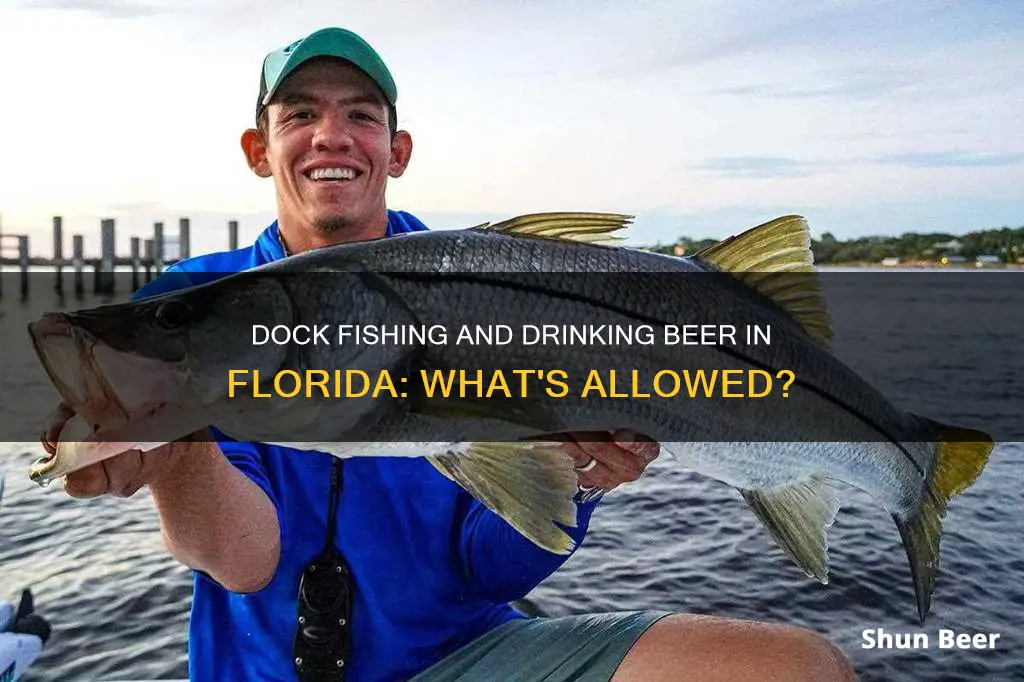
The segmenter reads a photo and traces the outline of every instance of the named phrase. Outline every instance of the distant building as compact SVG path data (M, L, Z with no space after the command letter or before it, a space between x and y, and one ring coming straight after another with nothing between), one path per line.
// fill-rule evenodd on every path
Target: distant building
M900 257L886 257L881 260L881 265L888 267L898 266L900 263Z
M959 240L953 239L946 242L941 242L933 244L932 248L937 251L948 251L959 252L962 248L963 244Z
M980 255L974 260L977 267L983 267L993 265L998 265L1002 264L1002 259L1000 256L992 254L986 254Z

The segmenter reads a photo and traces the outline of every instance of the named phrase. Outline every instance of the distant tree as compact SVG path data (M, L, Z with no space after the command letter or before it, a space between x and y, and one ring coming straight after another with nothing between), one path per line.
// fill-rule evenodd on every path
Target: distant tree
M867 236L844 241L836 239L832 233L824 232L819 240L812 239L811 248L817 264L833 264L859 262L878 262L887 257L898 257L904 260L937 259L953 251L935 246L956 240L962 245L958 253L970 260L982 254L998 255L1005 262L1016 262L1018 258L1024 257L1024 226L1013 228L1005 226L1001 228L974 231L958 236L947 233L917 233L907 232L897 237ZM684 244L688 256L720 241L715 239L693 239L688 236L682 236L673 244L648 247L652 251L671 254L676 244Z

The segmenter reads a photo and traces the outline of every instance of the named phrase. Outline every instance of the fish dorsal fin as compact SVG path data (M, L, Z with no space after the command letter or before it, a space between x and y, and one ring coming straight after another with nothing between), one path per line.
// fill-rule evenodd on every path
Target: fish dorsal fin
M711 246L697 253L695 257L710 263L732 275L760 293L771 299L794 317L812 339L827 349L833 336L829 318L815 271L809 231L805 218L792 215L778 218ZM792 273L797 276L781 276Z
M625 238L615 233L627 228L634 216L604 213L552 212L518 216L495 224L487 224L470 229L485 231L494 231L513 236L527 236L566 240L610 246L618 244Z

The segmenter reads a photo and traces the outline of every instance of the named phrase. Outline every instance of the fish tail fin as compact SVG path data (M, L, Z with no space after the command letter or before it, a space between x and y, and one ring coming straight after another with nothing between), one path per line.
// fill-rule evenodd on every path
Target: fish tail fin
M947 501L960 494L975 482L987 463L994 445L993 439L987 434L978 430L940 425L938 433L939 439L937 456L931 479L935 488L941 493L943 499Z
M986 465L994 443L988 435L980 431L937 424L938 440L934 465L927 479L924 493L918 506L904 517L897 513L893 516L900 533L909 560L920 620L922 625L929 611L939 562L939 549L943 518L949 501L972 485Z
M536 545L554 554L569 555L575 547L575 542L562 527L572 528L576 526L576 506L573 499L577 489L577 478L570 459L560 444L536 441L523 442L474 442L464 454L429 455L428 461L444 475L456 483Z

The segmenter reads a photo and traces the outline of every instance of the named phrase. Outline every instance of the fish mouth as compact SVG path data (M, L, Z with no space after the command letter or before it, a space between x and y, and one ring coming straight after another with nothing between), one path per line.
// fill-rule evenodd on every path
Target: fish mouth
M96 355L98 347L106 347L94 336L80 327L73 324L65 313L48 313L39 320L29 325L29 332L34 349L50 379L64 401L89 422L94 432L126 423L129 417L129 411L103 372Z
M116 350L74 322L73 316L63 313L48 313L28 327L34 349L47 374L63 400L76 412L62 430L55 455L35 461L30 470L32 480L42 483L129 450L141 443L127 442L125 436L134 431L133 425L154 422L167 407L176 384L177 370L171 363Z

